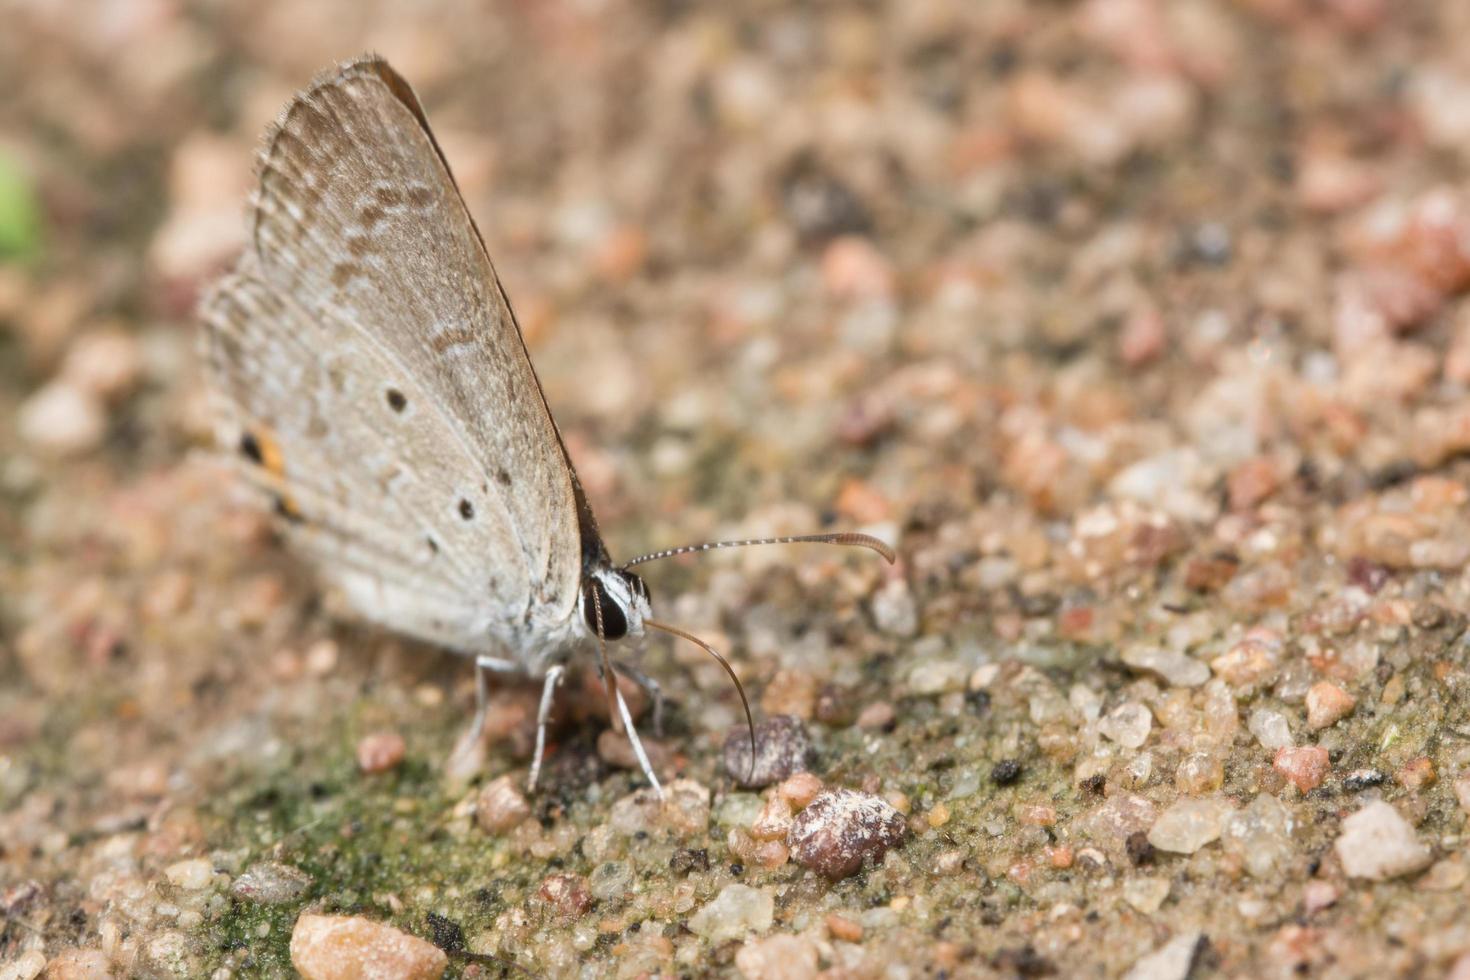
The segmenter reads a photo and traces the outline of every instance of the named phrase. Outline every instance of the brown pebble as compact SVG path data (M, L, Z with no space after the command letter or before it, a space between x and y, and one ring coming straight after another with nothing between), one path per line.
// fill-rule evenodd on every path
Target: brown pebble
M787 841L797 862L834 880L847 877L861 868L865 859L880 861L885 853L904 839L906 825L902 815L878 796L847 790L835 790L821 794L795 818Z
M776 715L758 722L756 726L756 760L752 771L749 732L744 726L735 726L728 732L723 749L723 764L726 771L742 788L763 788L808 768L812 750L810 739L800 719L787 715Z
M818 690L817 680L810 674L799 670L783 669L776 673L767 686L761 698L761 708L768 716L791 715L803 720L810 720L814 716Z
M781 783L777 791L791 806L793 810L800 810L811 803L824 787L821 779L812 773L803 772L794 774Z
M592 906L593 900L585 880L582 876L572 873L563 872L550 875L543 880L537 894L558 917L568 920L578 918L587 912Z
M110 980L114 975L111 963L102 950L85 948L73 948L58 952L46 965L42 980Z
M480 791L476 800L475 813L476 822L481 829L493 834L503 833L517 826L531 815L531 807L514 779L509 776L501 776L484 786Z
M600 733L597 740L598 757L609 766L627 770L641 770L641 765L626 733L617 732L610 728L605 728ZM651 764L656 771L666 770L671 751L662 743L645 735L639 736Z
M1319 746L1302 746L1300 747L1286 747L1277 751L1272 767L1303 793L1320 786L1329 768L1329 758L1327 749Z
M1430 758L1421 756L1408 761L1395 772L1395 780L1401 785L1410 790L1418 790L1434 784L1438 778L1433 762Z
M833 939L850 942L860 942L863 935L863 928L861 924L840 914L831 913L826 916L825 923L828 931Z
M363 773L379 773L393 769L402 762L406 752L406 745L402 736L395 732L378 732L363 737L357 745L356 756L358 767Z
M1306 702L1308 726L1314 731L1331 726L1351 712L1356 704L1355 698L1330 681L1323 681L1312 685L1306 695Z
M889 702L879 701L865 706L858 715L855 723L858 728L865 730L881 730L890 728L893 724L895 719L895 709Z
M355 980L359 978L393 978L397 980L438 980L449 963L444 952L428 942L387 925L359 916L336 916L307 913L297 919L290 941L291 963L306 980Z
M790 803L778 793L769 797L750 827L750 834L754 839L762 841L784 839L788 833L793 823L793 815Z

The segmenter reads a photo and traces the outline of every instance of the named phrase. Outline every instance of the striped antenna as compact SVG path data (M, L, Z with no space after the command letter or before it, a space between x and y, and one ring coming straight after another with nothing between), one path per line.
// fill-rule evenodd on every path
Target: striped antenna
M625 563L623 569L647 562L685 554L725 548L775 544L814 543L866 548L880 555L891 564L895 562L896 555L892 548L882 541L870 535L854 532L838 532L832 533L713 542L684 546L639 556Z

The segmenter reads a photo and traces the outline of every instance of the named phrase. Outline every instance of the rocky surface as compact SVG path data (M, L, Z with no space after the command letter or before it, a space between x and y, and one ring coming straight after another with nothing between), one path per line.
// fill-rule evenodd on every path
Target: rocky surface
M795 4L100 2L9 5L0 34L0 138L0 976L290 977L297 935L320 916L360 923L452 977L535 976L1470 976L1466 823L1470 802L1470 69L1466 4L1375 0L1118 0ZM349 622L212 455L191 309L241 245L253 146L284 100L326 64L370 47L386 54L417 88L503 278L567 444L614 556L696 541L856 527L894 542L900 562L815 546L724 551L644 566L656 616L695 632L731 659L762 721L799 762L742 787L742 709L725 672L694 645L649 639L637 663L667 695L663 736L630 686L669 800L652 795L615 734L589 656L562 686L538 792L525 791L540 683L497 683L480 744L444 773L476 701L466 661ZM839 878L809 868L797 828L829 793L873 799L903 839Z

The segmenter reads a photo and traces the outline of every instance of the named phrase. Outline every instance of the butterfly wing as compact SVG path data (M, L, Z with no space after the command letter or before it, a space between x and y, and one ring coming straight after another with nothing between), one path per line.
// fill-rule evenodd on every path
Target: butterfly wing
M466 650L483 650L492 636L521 656L549 643L573 621L581 569L582 533L574 475L489 256L410 88L383 61L366 57L329 72L291 102L265 142L252 215L252 240L238 269L205 304L210 368L223 401L222 438L239 447L255 482L274 495L298 543L366 616L398 630Z

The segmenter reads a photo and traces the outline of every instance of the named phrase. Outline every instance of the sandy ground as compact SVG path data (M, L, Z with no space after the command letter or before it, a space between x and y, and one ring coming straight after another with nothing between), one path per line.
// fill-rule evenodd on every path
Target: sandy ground
M1470 802L1470 579L1470 191L1470 7L1448 0L1116 0L707 5L689 3L25 2L0 2L0 976L288 977L313 955L309 914L351 916L361 950L401 949L401 976L1087 977L1470 976L1465 829ZM655 611L729 653L763 717L793 715L813 745L812 779L742 790L721 760L740 706L723 673L694 648L649 641L641 662L671 695L667 729L652 747L675 801L660 809L607 726L589 669L564 690L545 789L522 797L537 684L498 689L486 772L456 786L442 767L474 704L466 662L346 620L210 451L193 303L240 247L254 140L283 102L317 70L367 48L382 51L418 89L517 308L547 392L615 556L721 537L862 527L898 543L898 565L835 549L751 549L648 567ZM819 788L856 790L901 832L835 881L790 828Z

